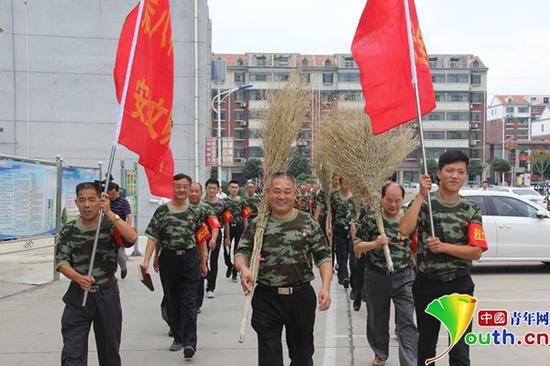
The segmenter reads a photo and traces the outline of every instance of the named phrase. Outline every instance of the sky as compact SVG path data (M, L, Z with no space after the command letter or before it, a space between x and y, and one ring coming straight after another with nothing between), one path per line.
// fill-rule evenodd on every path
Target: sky
M550 94L550 0L416 0L416 6L425 43L429 54L474 54L480 57L488 68L488 92L489 102L494 94ZM350 46L358 21L367 1L360 0L208 0L212 29L212 51L219 53L271 52L289 53L321 54L350 53Z

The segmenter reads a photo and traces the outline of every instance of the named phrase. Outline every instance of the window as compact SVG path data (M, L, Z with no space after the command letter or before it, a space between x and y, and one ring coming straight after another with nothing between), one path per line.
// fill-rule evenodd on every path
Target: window
M473 201L478 204L481 210L481 214L484 215L489 215L487 207L486 202L483 196L467 196L467 198Z
M472 93L471 96L471 101L474 103L481 103L481 93Z
M426 120L433 121L444 121L445 119L445 113L443 112L432 112L426 116Z
M250 110L249 113L249 118L252 119L262 119L264 116L265 111L261 110Z
M275 63L279 66L288 66L289 64L289 57L287 56L276 56L274 57Z
M528 125L528 123L529 119L527 118L522 117L517 119L518 123L518 124L523 125Z
M239 121L244 121L245 119L245 111L243 110L238 110L234 111L234 120Z
M311 129L302 129L298 135L298 138L304 140L311 140L312 134L312 133Z
M430 57L429 60L429 65L431 69L436 68L437 66L437 57Z
M495 207L496 213L499 216L506 216L525 217L536 218L537 209L534 208L526 203L514 198L510 197L499 197L488 197L493 203Z
M481 83L481 74L472 74L471 77L471 83L475 85L480 85Z
M259 147L251 147L247 150L249 150L249 157L258 158L264 157L263 156L263 152L261 148Z
M329 103L333 101L333 92L331 91L321 91L321 100L326 103Z
M355 66L354 60L353 57L346 56L345 58L344 56L344 67L347 68L354 68Z
M432 74L432 79L433 83L445 83L445 75L443 74Z
M468 102L468 94L466 93L447 93L447 101L450 102Z
M266 61L266 56L256 56L256 66L266 66L267 62Z
M541 132L544 132L544 125L541 125Z
M220 119L222 120L225 120L225 110L220 110L220 117L221 115ZM218 119L218 115L216 111L213 111L213 112L212 116L213 120L217 120Z
M264 100L264 94L263 90L251 90L249 96L250 94L250 100L255 100L257 101Z
M258 130L250 129L249 130L249 138L252 139L257 139L261 138L260 134Z
M416 160L417 158L417 151L415 150L411 152L407 155L406 159L409 160Z
M271 74L267 73L251 73L250 76L250 80L253 81L271 81Z
M244 140L245 138L245 130L243 129L234 129L234 138L237 140Z
M243 66L243 60L239 57L236 62L236 66Z
M447 140L468 139L468 131L447 131Z
M458 58L453 58L455 57L451 58L450 57L449 63L449 67L452 68L457 68L461 65L459 65L460 59Z
M245 72L235 72L234 75L234 82L237 83L244 83L245 81Z
M338 76L338 81L341 82L360 82L360 74L358 73L339 73Z
M514 107L506 107L506 112L509 113L514 113Z
M349 90L345 91L340 91L338 92L339 100L342 101L361 101L362 99L362 92L360 91L354 91Z
M477 159L481 157L481 149L471 149L470 152L470 158L472 158Z
M480 63L477 61L475 61L471 63L471 68L478 68L480 67Z
M302 67L308 67L308 60L305 58L303 58L301 63L302 65Z
M244 148L234 148L234 157L237 158L245 158L246 156L246 149Z
M480 140L481 133L479 132L481 131L470 131L470 139L475 140Z
M333 82L333 73L323 73L322 80L323 83L326 84L332 84Z
M275 73L275 80L278 81L287 81L289 78L289 73Z
M445 93L443 92L435 92L435 101L438 102L444 102L445 100Z
M438 159L441 154L446 150L442 148L426 148L426 158L429 158Z
M518 107L518 113L527 113L529 112L529 108L527 107Z
M311 74L309 73L303 73L302 76L302 80L306 83L310 83L311 81Z
M324 67L328 67L327 68L332 66L332 61L331 63L330 59L327 58L324 62Z
M212 137L218 137L217 134L218 131L217 128L213 128L212 131ZM220 129L221 133L220 137L224 137L225 135L225 128L222 128Z
M479 112L472 112L471 117L471 121L474 122L480 122L481 120L481 113Z
M468 119L468 114L470 113L464 112L448 112L447 115L449 121L467 121Z
M549 97L544 97L543 100L543 104L549 104Z
M245 98L244 97L244 90L239 90L235 92L235 101L238 102L244 102Z
M447 77L447 82L450 83L467 83L471 80L470 79L468 74L448 74Z
M441 140L445 139L445 132L443 131L425 131L424 134L425 139L441 139Z

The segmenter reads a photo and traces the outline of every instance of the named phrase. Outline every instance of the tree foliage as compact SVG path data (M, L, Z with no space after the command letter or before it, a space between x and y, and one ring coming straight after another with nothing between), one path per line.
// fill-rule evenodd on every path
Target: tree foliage
M471 160L469 164L468 170L469 176L473 179L483 174L483 168L481 164L478 160Z
M495 158L491 163L491 165L494 171L500 173L505 173L510 172L511 168L511 167L510 163L506 160L505 159Z
M533 173L537 175L543 179L550 177L550 153L543 151L535 151L533 155L533 159L532 164Z
M295 177L297 177L302 174L304 174L311 175L312 173L310 165L308 160L304 157L300 155L296 154L292 154L288 171L291 174Z
M262 164L261 160L255 158L252 158L248 159L243 169L242 173L242 177L246 179L247 180L261 177L263 174Z
M427 166L428 174L430 177L434 177L436 174L438 170L438 164L436 160L434 159L427 159L426 162Z

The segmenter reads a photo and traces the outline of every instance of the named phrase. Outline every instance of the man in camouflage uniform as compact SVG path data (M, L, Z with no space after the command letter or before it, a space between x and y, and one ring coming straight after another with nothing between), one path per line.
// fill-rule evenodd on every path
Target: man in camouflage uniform
M337 270L338 282L347 289L350 284L348 263L350 252L351 240L350 236L355 215L353 196L349 188L348 182L344 179L340 177L340 190L333 192L331 196L332 224L332 230L327 234L333 235L337 264Z
M330 285L332 274L332 267L330 253L318 224L307 214L293 208L296 197L296 189L294 177L285 173L271 175L267 187L267 197L271 210L271 215L265 229L258 276L252 302L253 313L251 321L258 338L259 359L258 366L283 366L283 357L281 339L282 328L285 327L287 344L292 365L313 365L312 357L314 352L313 332L315 317L316 300L315 293L309 282L314 279L312 269L312 258L319 269L322 280L322 286L318 296L319 311L327 310L330 305ZM254 244L254 235L256 228L256 220L246 230L240 243L235 258L235 266L240 272L242 287L246 294L252 290L251 273L248 267Z
M158 261L161 279L166 300L169 323L174 331L174 341L170 347L171 352L183 348L184 358L192 358L195 354L197 343L197 289L201 276L205 277L207 273L207 266L206 262L207 254L206 244L198 245L195 235L203 225L198 211L191 207L188 201L189 188L192 182L189 176L182 174L176 174L173 179L174 197L172 201L157 208L145 232L148 239L142 267L148 272L150 260L154 252L160 250Z
M296 206L298 209L311 215L313 215L312 209L312 205L313 203L312 198L308 191L307 186L305 183L300 186L300 194L297 195Z
M225 236L224 257L227 267L226 278L232 277L233 282L237 282L237 272L232 263L231 262L231 257L230 253L231 247L231 241L233 241L233 252L235 253L237 247L244 229L248 224L248 216L246 213L248 209L244 199L238 195L239 191L239 184L236 180L229 181L229 191L230 195L225 200L226 206L232 217L232 219L228 222L229 226L229 235ZM224 220L225 223L228 220Z
M222 234L220 230L215 243L210 242L209 249L209 272L207 276L207 282L206 293L208 298L214 298L215 294L214 293L216 287L216 283L218 270L218 260L221 246L222 246ZM223 222L222 216L227 208L224 200L218 198L217 194L219 190L219 184L217 180L210 178L205 183L206 196L203 201L205 203L211 206L215 212L219 223ZM225 230L225 235L228 235L228 230Z
M431 180L428 175L421 178L420 191L402 219L399 228L402 235L410 235L416 231L418 235L417 267L418 271L413 289L419 335L418 350L418 365L424 365L425 360L435 355L440 326L440 321L425 312L427 305L441 296L455 293L473 295L474 284L470 275L472 260L478 260L487 247L482 225L482 219L479 206L471 200L459 195L459 191L467 178L469 158L461 150L448 150L439 157L439 169L437 173L440 182L438 191L430 197L432 206L435 235L432 237L427 203L425 202L431 187ZM469 348L462 338L451 350L449 356L449 365L470 365ZM471 325L465 334L471 331Z
M56 239L57 252L55 260L57 270L72 281L63 299L65 306L62 318L63 349L61 356L61 364L65 366L87 365L89 331L92 324L94 328L99 366L114 366L121 365L119 351L121 336L122 314L118 287L115 275L117 268L117 252L118 248L131 246L137 239L137 234L133 228L110 210L109 197L101 194L99 185L95 183L79 183L76 188L76 203L80 214L79 218L64 225ZM92 275L88 276L90 260L101 208L105 217L102 221L100 230ZM86 306L82 306L84 291L89 291Z
M197 182L193 182L190 187L189 196L190 206L196 210L199 214L200 220L202 222L203 228L208 228L210 232L210 238L204 238L204 243L208 242L208 249L215 247L219 233L219 229L220 225L214 210L210 205L202 201L201 202L202 194L202 188L201 184ZM198 300L197 298L198 313L200 313L204 298L204 285L205 277L200 279L198 289ZM206 262L209 258L205 258ZM201 245L200 241L198 244Z
M328 195L329 199L333 192L340 190L339 180L340 178L337 174L333 174L330 187L323 187L323 189L319 190L317 195L316 202L316 207L314 213L314 218L318 221L325 236L327 240L331 243L332 259L333 265L335 265L335 250L333 242L331 224L330 222L327 222L328 206L325 201L325 192L328 191Z
M246 185L246 190L245 203L250 211L250 215L248 218L248 222L251 222L258 214L258 207L260 203L260 197L256 193L256 186L253 181L249 181Z
M381 235L373 215L362 216L358 226L357 235L355 239L355 252L359 254L366 253L366 265L365 280L367 311L367 340L375 355L372 366L383 366L389 355L389 336L390 302L394 301L396 332L399 344L399 360L401 366L417 366L417 350L418 334L414 319L414 305L412 291L415 274L411 261L410 238L402 236L399 232L399 222L404 213L402 207L405 191L401 185L391 182L382 187L382 199L383 219L385 235ZM390 252L394 267L394 272L388 273L382 245L389 245Z

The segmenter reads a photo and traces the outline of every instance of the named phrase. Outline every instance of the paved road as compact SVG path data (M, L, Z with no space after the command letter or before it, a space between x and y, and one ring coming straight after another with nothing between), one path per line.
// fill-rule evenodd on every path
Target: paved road
M39 285L26 285L21 292L0 296L0 365L58 365L61 346L60 319L63 307L60 299L69 283L65 280ZM151 293L139 284L135 268L140 259L132 257L129 276L120 282L120 288L124 315L121 353L125 365L180 365L184 362L180 352L172 353L167 350L171 340L167 335L167 328L160 318L159 304L161 294L157 291ZM197 356L189 363L214 366L223 365L257 365L255 332L249 327L247 341L242 346L237 340L243 302L240 286L220 277L216 299L206 299L199 320L199 340ZM497 308L519 311L550 311L550 271L542 265L487 266L481 265L475 269L476 295L479 300L478 309ZM315 364L324 366L369 364L374 355L367 344L365 334L365 309L358 312L351 311L347 294L341 286L332 286L333 306L328 312L318 313L315 332ZM515 365L519 364L548 365L548 347L522 347L474 346L472 350L472 365ZM33 253L36 271L26 276L12 276L12 280L51 275L51 266L47 263L48 251L41 255ZM389 365L398 365L396 338L392 336ZM90 338L90 365L97 365L93 334ZM442 331L440 337L441 351L447 343L446 332ZM513 330L522 334L535 328L520 327ZM11 265L25 262L19 257L11 260ZM6 256L0 256L0 266L9 261ZM5 287L14 282L2 281L0 286ZM28 261L21 267L28 271L29 265ZM537 330L550 332L550 326ZM157 288L160 281L155 277ZM394 334L393 325L389 333Z

